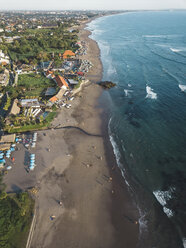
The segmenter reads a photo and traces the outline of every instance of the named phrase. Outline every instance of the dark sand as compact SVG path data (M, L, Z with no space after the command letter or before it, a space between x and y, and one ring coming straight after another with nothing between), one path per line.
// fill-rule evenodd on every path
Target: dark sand
M41 151L44 144L51 148L50 165L40 176L39 183L40 190L36 201L37 215L31 247L36 248L42 247L67 248L111 248L136 248L138 240L138 226L135 222L138 218L138 212L117 166L107 131L108 120L106 110L100 106L99 99L103 92L100 86L96 85L95 82L100 81L102 76L102 67L100 59L100 52L96 42L88 38L89 32L81 29L80 38L84 40L88 43L88 53L84 57L92 62L94 66L88 74L88 79L92 82L88 86L84 86L83 90L77 95L71 110L62 110L54 122L54 126L60 123L63 125L71 124L79 127L93 135L86 134L77 129L59 130L49 131L46 136L42 138L40 152L40 156L47 156L46 151ZM50 221L50 215L57 216L54 220ZM58 205L58 200L62 200L62 206ZM44 160L46 164L48 160Z

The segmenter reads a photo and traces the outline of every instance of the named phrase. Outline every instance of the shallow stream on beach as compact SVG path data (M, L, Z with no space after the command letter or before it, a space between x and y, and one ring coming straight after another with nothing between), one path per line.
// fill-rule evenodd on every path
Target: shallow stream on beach
M186 236L186 196L185 192L186 184L186 11L162 11L160 12L136 12L99 18L89 24L88 29L93 32L91 37L97 41L101 51L101 57L104 71L102 80L110 80L117 83L116 87L109 91L111 114L109 125L109 131L110 137L118 163L129 186L134 194L141 215L140 224L140 247L174 248L183 247Z

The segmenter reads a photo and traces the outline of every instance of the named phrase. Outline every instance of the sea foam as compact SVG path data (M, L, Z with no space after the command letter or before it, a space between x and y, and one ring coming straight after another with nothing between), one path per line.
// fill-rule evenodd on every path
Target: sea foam
M119 167L123 177L128 187L130 188L130 185L126 178L124 173L124 169L121 164L120 161L121 155L119 151L118 147L112 135L111 136L110 126L112 119L112 117L109 121L109 126L108 124L109 130L109 135L110 141L112 145L114 154L115 155L118 167Z
M186 238L184 238L182 239L184 248L186 248Z
M181 49L171 48L170 49L171 51L177 53L183 51Z
M124 89L125 95L125 96L129 96L129 95L132 91L133 90Z
M178 85L181 90L181 91L186 92L186 85L182 85L180 84Z
M158 190L153 192L154 195L160 204L163 206L163 210L165 214L169 217L172 217L173 215L173 214L172 210L166 207L166 201L170 199L171 199L172 195L172 189L168 190L170 191L162 191Z
M146 91L147 93L146 98L155 99L157 99L157 95L150 86L147 85L146 87Z

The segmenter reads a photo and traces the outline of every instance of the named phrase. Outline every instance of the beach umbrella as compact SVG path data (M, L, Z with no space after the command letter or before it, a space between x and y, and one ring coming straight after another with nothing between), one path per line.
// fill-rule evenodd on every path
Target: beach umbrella
M0 162L1 163L5 163L5 159L1 159Z
M32 165L30 166L29 167L30 170L34 170L34 166Z
M11 170L12 168L13 167L9 166L8 165L7 170Z

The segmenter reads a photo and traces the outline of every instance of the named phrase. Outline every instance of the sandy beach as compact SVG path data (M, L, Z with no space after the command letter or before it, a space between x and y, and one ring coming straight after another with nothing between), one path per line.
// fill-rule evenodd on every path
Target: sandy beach
M53 123L54 127L60 125L61 127L68 126L70 128L42 131L38 131L38 144L36 156L38 166L34 172L34 176L37 188L40 190L36 196L36 220L33 227L33 234L30 247L35 248L47 248L52 247L59 248L112 248L136 248L138 239L138 212L117 166L107 132L107 114L101 105L99 99L103 92L102 88L94 83L101 80L102 76L102 65L100 59L100 52L96 42L88 38L90 32L83 29L85 25L80 28L80 39L86 41L88 47L87 54L81 58L90 60L94 65L87 76L90 81L88 85L84 86L82 91L76 95L71 109L61 109ZM33 180L29 185L33 187ZM55 216L52 221L50 216ZM19 180L26 180L22 178Z

